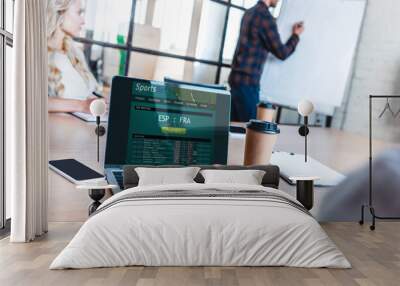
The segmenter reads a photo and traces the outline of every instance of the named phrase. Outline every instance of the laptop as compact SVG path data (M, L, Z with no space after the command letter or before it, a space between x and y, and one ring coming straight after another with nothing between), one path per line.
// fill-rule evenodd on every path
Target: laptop
M230 113L230 93L225 90L174 82L169 83L117 76L112 80L105 160L104 167L107 179L110 184L118 184L120 190L113 190L117 192L123 189L123 166L128 165L196 165L227 164Z

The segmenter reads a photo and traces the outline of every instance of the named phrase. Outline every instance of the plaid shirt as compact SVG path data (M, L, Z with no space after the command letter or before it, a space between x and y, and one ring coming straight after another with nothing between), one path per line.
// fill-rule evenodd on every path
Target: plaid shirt
M270 52L278 58L284 60L290 56L294 51L299 41L299 37L293 34L289 39L286 44L282 44L275 19L269 11L268 7L263 1L259 1L255 6L246 11L242 19L239 40L235 52L232 64L232 68L228 83L232 86L244 85L259 86L261 76L265 62L269 53Z

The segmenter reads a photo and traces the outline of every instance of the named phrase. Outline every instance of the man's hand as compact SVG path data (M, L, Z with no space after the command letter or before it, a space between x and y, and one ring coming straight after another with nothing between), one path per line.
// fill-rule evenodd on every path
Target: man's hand
M295 23L293 27L293 34L298 35L296 36L300 36L304 31L304 22L297 22L299 23Z

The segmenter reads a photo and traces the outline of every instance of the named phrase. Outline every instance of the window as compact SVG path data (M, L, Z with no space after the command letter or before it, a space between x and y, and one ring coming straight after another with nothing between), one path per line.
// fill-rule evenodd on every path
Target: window
M192 17L192 13L194 4L194 0L157 0L155 6L154 17L152 23L152 28L160 30L159 45L159 50L176 54L186 55L189 41ZM135 40L135 33L134 38Z
M234 5L240 6L246 8L246 9L251 7L257 3L259 1L257 0L233 0L230 2Z
M92 72L100 83L107 88L110 83L112 76L116 74L149 79L161 80L166 76L178 79L210 83L226 84L239 33L241 20L245 10L256 4L258 0L122 0L118 1L108 0L82 0L85 23L80 36L74 39L78 42L83 43L87 59ZM281 0L276 8L270 8L273 15L278 18L283 1Z
M0 237L4 232L7 220L10 218L10 194L6 193L5 186L5 157L5 138L4 134L5 128L5 103L11 92L12 57L11 55L13 39L12 35L13 29L13 24L14 0L0 0Z
M142 24L142 25L146 24L146 17L151 24L153 17L153 15L147 15L147 11L154 11L153 6L150 7L150 9L148 9L148 5L154 5L156 1L154 0L149 0L149 2L146 0L138 0L136 1L135 14L134 19L135 23Z
M239 9L230 9L229 14L227 29L226 38L225 44L223 52L223 61L230 64L232 61L236 46L237 40L239 36L241 19L242 19L244 13L245 12Z
M220 64L219 60L220 52L222 45L222 41L224 37L224 29L226 24L226 15L229 8L225 6L215 2L211 1L205 1L202 8L201 17L199 24L198 37L196 51L196 57L202 58L215 61Z
M7 31L11 33L13 32L13 16L14 4L14 0L5 0L5 21L5 25L3 26L5 29Z
M117 74L134 76L152 79L161 79L165 76L204 81L213 83L226 82L226 73L231 63L239 32L241 18L245 10L256 4L258 0L120 0L116 6L115 1L109 0L82 0L85 23L80 35L76 40L85 44L86 57L90 55L90 66L94 75L110 70L115 70L116 65L120 66ZM113 51L114 56L106 55L100 55L105 47L114 48L120 52ZM166 63L176 63L176 69L166 68ZM121 67L121 62L125 62L123 70ZM104 67L102 71L98 70L100 66ZM105 61L111 58L115 60Z
M237 38L241 15L245 9L253 5L256 1L184 0L120 0L116 6L115 1L107 0L82 0L85 23L79 37L74 40L82 43L92 72L98 80L102 79L109 83L113 70L116 74L161 80L166 76L189 80L211 83L219 83L223 68L229 68ZM113 19L112 23L103 19ZM167 67L172 63L174 67Z
M142 55L144 54L133 52L131 58L131 62L128 76L162 81L166 75L169 77L179 80L196 82L207 83L214 83L217 69L217 67L213 65L204 64L196 62L189 62L184 60L167 57L148 55Z
M118 4L112 0L87 0L85 9L82 10L85 15L85 23L81 35L82 37L97 41L100 41L118 44L126 44L128 34L130 19L130 13L132 4L132 0L118 0Z
M127 51L114 48L101 46L101 45L92 44L90 45L84 45L84 52L87 62L92 73L104 92L108 92L111 85L112 77L116 75L124 75L127 58Z
M228 78L231 70L232 69L228 68L225 67L221 69L220 81L219 84L228 84Z

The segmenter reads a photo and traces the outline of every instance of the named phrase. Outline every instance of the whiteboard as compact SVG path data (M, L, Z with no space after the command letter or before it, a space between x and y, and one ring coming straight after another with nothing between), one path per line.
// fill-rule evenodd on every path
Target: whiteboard
M366 0L285 0L281 12L277 21L279 30L283 41L289 38L292 32L292 27L295 22L305 21L305 30L294 54L285 61L282 61L269 54L261 80L261 98L282 105L296 108L299 101L303 99L309 99L314 103L317 111L327 114L332 114L335 107L341 105L352 70L353 62L363 21L366 4Z

